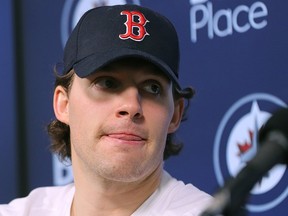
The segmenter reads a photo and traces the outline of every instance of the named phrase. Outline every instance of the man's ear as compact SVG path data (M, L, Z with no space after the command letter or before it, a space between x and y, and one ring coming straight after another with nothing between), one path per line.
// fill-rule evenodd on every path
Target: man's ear
M181 122L184 110L184 100L182 97L174 102L175 103L174 108L174 113L168 129L168 133L172 133L176 131L179 127Z
M69 125L69 103L68 92L61 86L57 86L54 91L53 106L55 115L58 120L65 124Z

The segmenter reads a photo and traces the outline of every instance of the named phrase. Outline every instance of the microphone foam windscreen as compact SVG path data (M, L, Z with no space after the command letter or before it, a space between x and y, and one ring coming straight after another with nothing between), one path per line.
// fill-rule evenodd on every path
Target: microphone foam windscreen
M283 134L288 140L288 108L284 108L277 110L268 120L260 129L259 134L259 140L260 142L264 140L266 138L267 134L273 131L277 131L283 133Z

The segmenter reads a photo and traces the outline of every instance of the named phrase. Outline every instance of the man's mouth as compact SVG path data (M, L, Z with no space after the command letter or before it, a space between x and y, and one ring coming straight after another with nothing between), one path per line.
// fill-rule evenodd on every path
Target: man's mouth
M141 141L145 140L143 138L139 136L134 134L118 133L112 133L114 134L109 134L107 135L108 137L122 140L127 141Z
M114 133L109 133L104 136L107 140L108 142L114 145L126 145L137 146L141 146L145 144L147 140L140 135L134 133L120 132L112 132Z

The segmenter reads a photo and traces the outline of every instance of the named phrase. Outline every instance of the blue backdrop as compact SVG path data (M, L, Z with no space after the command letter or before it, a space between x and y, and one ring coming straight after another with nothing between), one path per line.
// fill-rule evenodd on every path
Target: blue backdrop
M0 44L0 75L0 98L1 102L0 125L0 203L7 202L16 197L25 195L34 188L41 186L65 184L73 180L70 167L62 164L49 153L49 139L45 130L46 125L54 116L52 108L53 84L54 79L52 71L54 64L62 61L63 45L76 22L86 10L104 4L118 4L129 3L140 4L165 14L175 25L179 35L181 52L180 79L183 86L192 85L197 93L191 104L189 119L181 127L178 135L185 144L183 151L178 157L170 158L164 163L166 168L173 176L191 183L212 195L229 177L234 176L257 151L258 145L253 140L257 135L257 131L275 109L286 106L287 101L288 61L288 39L287 10L288 4L285 0L274 1L262 0L242 1L220 0L185 0L179 1L171 0L161 1L145 0L115 1L85 0L48 1L18 0L2 0L0 10L0 27L1 31ZM248 214L265 216L284 215L287 210L288 185L286 165L274 167L251 192L251 198L247 203Z
M16 133L16 110L15 87L14 83L15 77L14 62L13 35L13 21L11 0L5 0L1 2L0 13L0 27L1 31L0 42L0 76L2 77L0 80L0 118L0 179L0 201L13 197L17 195L17 166L16 168L17 160L17 156L16 141L15 137Z

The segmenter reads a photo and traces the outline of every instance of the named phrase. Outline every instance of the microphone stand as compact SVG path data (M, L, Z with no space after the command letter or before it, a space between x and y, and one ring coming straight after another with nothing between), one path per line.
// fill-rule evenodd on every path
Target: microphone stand
M236 177L231 179L227 182L225 184L221 190L214 195L215 199L211 206L209 206L200 216L217 216L221 215L226 216L244 216L245 214L243 206L247 200L249 193L255 184L275 165L279 163L287 164L288 159L287 156L288 148L287 144L287 140L282 133L276 132L273 131L267 135L267 139L266 142L255 156L255 157L251 159L243 169L238 173ZM266 158L268 154L269 158Z

